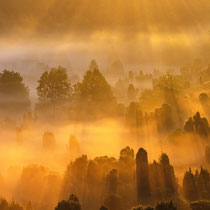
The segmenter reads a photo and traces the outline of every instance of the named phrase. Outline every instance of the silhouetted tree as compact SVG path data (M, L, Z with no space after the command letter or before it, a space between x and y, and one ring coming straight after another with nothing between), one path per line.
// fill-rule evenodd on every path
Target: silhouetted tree
M57 207L56 205L55 210L81 210L81 205L80 207L79 201L76 195L72 194L71 194L68 200L66 202L65 200L58 202Z
M117 171L116 169L112 169L108 174L106 178L107 185L108 189L108 193L111 194L115 194L117 193L118 177Z
M119 163L120 162L122 162L126 164L126 165L131 164L133 164L134 160L134 150L128 146L126 147L120 151Z
M189 120L185 123L184 130L188 132L197 134L201 137L203 137L207 138L209 134L210 130L208 120L205 118L201 118L200 113L198 112L192 117L194 118L189 118Z
M162 190L161 173L161 169L160 164L158 164L155 160L153 163L149 165L149 169L150 183L152 195L152 197L154 201L158 201L162 200L162 192L163 194Z
M173 129L174 129L175 126L173 111L171 106L167 104L163 104L161 108L157 109L155 109L155 115L157 123L158 129L160 131L169 131Z
M208 136L209 128L208 120L206 118L202 118L201 119L200 114L198 111L194 117L193 116L194 124L195 132L201 136L207 137Z
M101 206L99 210L107 210L109 209L104 206Z
M63 185L62 183L61 197L62 199L66 199L70 193L74 193L75 194L80 198L81 202L83 202L84 196L85 185L87 173L88 164L88 160L86 155L82 155L82 156L78 158L73 162L70 163L67 167L67 169L64 176Z
M135 195L136 195L136 191L134 187L135 185L135 167L134 150L127 146L128 147L126 147L120 151L120 156L118 162L119 180L119 184L118 191L122 199L124 207L127 209L134 205L136 201L134 194Z
M101 189L101 179L99 171L99 168L96 161L92 160L90 160L88 164L87 174L86 189L86 199L85 203L84 208L88 210L89 208L90 210L98 208L98 206L101 200L100 199L98 195Z
M135 100L137 94L137 90L135 89L133 84L130 84L127 91L128 100L133 101Z
M202 104L204 104L208 102L209 100L208 94L206 93L202 93L199 95L199 99Z
M197 180L197 187L199 194L200 198L205 200L209 200L210 198L210 176L208 170L203 168L204 167L201 167L199 175L195 178L197 178L196 182Z
M137 194L138 202L142 204L148 203L150 199L151 193L150 185L149 180L149 172L148 163L147 152L142 148L141 147L138 151L138 152L136 155L136 174L137 190Z
M198 195L196 183L195 177L193 173L192 174L191 170L190 168L188 172L187 170L184 176L183 183L183 193L186 200L190 201L194 201L198 199Z
M189 121L186 121L184 128L185 131L190 132L194 132L194 123L192 117L191 117L187 120Z
M77 83L75 86L74 90L75 107L76 108L84 111L92 117L99 114L102 115L113 114L113 110L117 109L116 108L116 100L114 96L113 95L110 85L109 85L104 77L98 69L93 69L95 70L90 70L86 72L81 83Z
M5 70L0 74L0 110L4 112L3 114L7 113L12 114L16 114L20 112L24 112L28 110L30 108L29 91L28 87L23 83L23 79L19 73L17 72Z
M164 198L166 199L170 199L175 195L177 194L177 185L175 176L173 166L171 166L169 160L168 156L164 153L163 153L160 158L160 166L161 174L163 181L164 189L161 190L163 190Z
M92 71L96 69L100 69L99 68L95 60L93 59L90 64L89 66L89 70L93 70Z
M14 201L10 202L9 202L5 199L4 198L0 198L0 209L3 210L28 210L30 209L26 208L22 205Z
M39 86L38 84L37 90L39 105L45 105L47 106L52 105L54 106L60 104L60 105L70 100L71 92L71 88L68 76L66 72L66 69L60 66L57 68L53 68L49 71L45 71L40 78L39 82L38 80Z
M143 125L143 119L144 121L143 117L142 112L141 112L139 104L135 102L131 102L127 108L126 111L126 121L128 125L135 128L135 127L139 127L139 126Z

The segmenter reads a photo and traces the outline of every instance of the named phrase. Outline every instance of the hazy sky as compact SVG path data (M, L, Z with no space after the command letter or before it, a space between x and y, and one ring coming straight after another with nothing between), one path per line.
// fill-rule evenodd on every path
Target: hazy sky
M65 56L74 60L83 59L91 57L103 57L104 61L114 54L132 65L147 64L178 64L187 62L192 59L198 57L208 60L210 52L210 0L0 0L0 58L7 58L24 56L25 57L34 56L39 59L46 57L60 57Z

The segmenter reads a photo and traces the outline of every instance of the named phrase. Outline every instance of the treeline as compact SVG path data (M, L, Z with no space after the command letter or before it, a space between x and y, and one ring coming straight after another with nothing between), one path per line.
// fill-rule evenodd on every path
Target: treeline
M151 74L145 74L141 70L138 75L133 71L129 71L127 76L120 61L116 61L106 75L107 78L115 77L120 78L121 72L124 79L119 79L116 84L111 87L103 75L99 70L97 63L93 60L90 65L82 80L78 82L78 80L71 83L66 69L60 66L41 73L36 90L38 98L33 109L29 96L29 88L24 84L23 79L19 73L7 70L0 73L0 95L1 99L0 106L0 110L3 116L13 116L19 113L26 113L32 110L34 118L38 119L42 118L49 119L65 119L70 120L99 119L105 117L124 117L126 114L127 123L131 126L138 126L144 117L146 121L153 117L157 118L158 128L161 132L167 130L183 127L184 121L189 114L189 110L188 103L190 103L182 93L187 90L197 82L200 86L210 79L210 68L205 66L199 61L195 61L192 65L183 67L180 71L180 74L172 74L169 70L165 75L156 70ZM199 98L202 105L208 117L209 115L209 101L207 93L202 93ZM152 88L142 85L146 81L152 82ZM120 98L125 96L126 100Z
M56 68L52 68L49 72L47 71L42 74L38 83L37 92L38 98L38 102L35 107L35 113L36 117L40 117L44 114L46 118L52 118L56 119L56 117L67 115L67 119L72 118L72 119L77 118L81 119L90 117L95 118L99 115L101 116L112 115L116 114L117 103L110 86L98 69L91 70L87 71L83 78L82 82L79 82L73 86L71 86L66 70L61 67ZM0 109L2 113L6 112L8 115L26 112L30 110L29 89L24 85L23 80L19 73L16 73L12 71L5 70L0 75L0 94L1 98Z
M147 152L142 148L137 152L135 159L133 149L127 147L121 150L119 159L104 157L99 157L92 160L88 160L87 156L83 156L77 159L68 166L64 178L61 191L61 199L68 202L69 195L73 193L78 196L78 199L83 209L99 209L99 206L102 205L101 209L119 210L130 209L137 204L142 205L138 207L133 207L133 209L152 209L154 205L156 209L190 209L188 203L183 200L187 199L189 202L204 199L204 197L196 197L192 200L188 200L188 194L193 194L193 189L190 184L186 185L186 173L183 182L183 186L180 186L177 182L173 167L170 163L168 156L166 154L162 154L158 162L148 163ZM200 195L206 193L205 199L209 201L210 197L206 195L210 188L210 182L208 170L202 168L198 178L201 187L195 188ZM159 204L162 200L166 203ZM167 201L172 201L173 203L167 203ZM57 210L59 209L59 203L56 209ZM144 206L152 206L149 208Z
M167 154L161 154L160 159L149 164L147 151L142 148L139 149L136 155L131 147L126 147L120 151L120 155L118 159L111 157L104 156L91 159L84 155L71 162L67 167L63 178L56 173L42 166L34 165L30 165L24 168L21 174L20 179L16 187L14 196L21 204L14 202L9 203L3 198L0 203L0 209L5 210L46 210L50 209L61 210L91 210L95 209L106 210L175 210L201 210L205 210L209 209L210 201L210 178L208 170L201 167L200 171L196 170L194 174L190 168L185 174L183 180L182 185L179 184L174 172L174 169L169 160ZM54 138L49 134L45 134L45 138Z

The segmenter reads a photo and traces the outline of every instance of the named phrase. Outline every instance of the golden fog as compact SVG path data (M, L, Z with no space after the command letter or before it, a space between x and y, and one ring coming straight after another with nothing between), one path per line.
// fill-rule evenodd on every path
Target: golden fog
M210 0L0 0L0 210L70 210L75 208L62 209L62 204L82 206L78 210L143 210L150 205L155 208L156 203L172 201L177 210L186 210L197 209L191 206L192 202L210 202L210 125ZM139 205L144 205L144 207L133 208Z

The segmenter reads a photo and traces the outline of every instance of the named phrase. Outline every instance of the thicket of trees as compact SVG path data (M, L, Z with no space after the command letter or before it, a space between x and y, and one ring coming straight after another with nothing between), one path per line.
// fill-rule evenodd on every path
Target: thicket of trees
M210 176L208 170L205 169L201 167L200 171L196 170L195 174L192 173L191 169L185 173L183 181L183 193L186 200L190 201L205 200L209 200L210 198Z
M3 210L32 210L32 206L30 202L26 205L23 205L17 202L13 201L9 202L5 199L4 198L0 198L0 209Z
M182 128L186 119L189 115L189 111L187 105L187 100L183 93L188 90L192 83L190 79L198 80L204 75L208 76L209 66L206 70L199 60L195 61L192 65L181 68L180 74L175 75L168 71L165 75L156 69L152 74L145 74L141 69L139 72L129 71L127 77L125 73L122 78L118 81L115 86L111 86L99 69L99 67L95 60L92 60L89 66L89 70L84 75L81 81L75 83L70 81L71 79L66 69L61 66L57 68L53 68L42 73L38 82L37 91L38 101L32 114L37 119L45 118L55 121L58 119L73 120L90 120L99 119L105 117L125 117L127 125L134 127L138 127L144 124L148 121L156 121L159 133L170 132L178 128ZM23 79L19 73L11 71L5 70L0 75L0 96L2 99L0 105L1 110L11 110L22 113L30 111L29 88L23 83ZM207 116L209 116L209 103L208 94L204 92L200 94L199 99ZM115 61L110 69L110 72L124 72L123 64L119 61ZM146 81L150 81L154 86L149 89L140 87L140 84ZM122 97L126 97L126 101L120 102ZM194 72L199 69L199 73ZM4 113L5 117L8 114ZM119 73L117 74L119 79Z
M173 168L170 164L168 156L165 154L161 154L159 162L148 163L147 152L142 148L140 148L135 157L133 149L126 147L120 151L120 155L118 160L114 158L105 156L106 157L97 157L91 161L84 155L78 158L73 162L71 162L67 168L62 185L61 195L61 199L66 200L71 193L77 195L80 201L82 208L87 209L98 209L101 205L101 209L106 208L112 210L130 209L137 204L148 205L154 206L159 201L175 200L173 199L178 197L178 187ZM160 209L158 204L155 209Z
M55 208L55 210L81 210L81 205L80 207L79 201L76 195L71 194L68 200L67 201L65 200L58 202L58 204Z
M120 73L125 78L119 80L113 89L101 72L95 60L90 63L89 69L84 75L81 81L71 83L67 70L61 66L43 72L38 82L37 92L38 100L35 110L30 112L29 88L24 83L20 74L16 72L5 70L0 74L0 111L4 114L24 114L22 125L16 129L17 141L20 145L23 141L23 131L33 125L36 120L42 117L53 122L58 119L75 120L94 120L112 117L123 120L133 133L138 137L143 137L143 129L151 123L155 123L159 135L171 134L167 140L172 140L187 136L194 140L201 139L206 146L205 157L206 163L210 165L210 149L208 145L210 130L208 121L209 113L209 98L207 93L203 92L197 97L207 117L202 117L198 111L195 115L186 109L187 105L185 96L183 92L188 90L192 84L189 78L196 80L201 86L210 75L209 67L204 70L198 61L181 69L180 74L174 75L169 72L162 74L157 70L152 74L146 74L141 71L137 73L130 71L126 77L124 67L120 61L114 62L106 75L119 78ZM121 149L119 159L105 156L90 160L85 154L68 164L63 180L56 174L41 166L32 165L23 169L16 193L18 200L22 201L27 200L35 203L35 208L47 210L55 207L55 210L91 210L96 209L107 210L125 210L133 208L133 210L158 210L167 209L172 210L179 209L187 210L188 207L182 199L182 195L189 202L196 201L191 204L192 209L206 208L206 203L196 202L201 199L210 200L210 176L208 170L201 167L200 171L193 173L191 169L185 173L183 180L183 186L179 186L176 179L174 169L165 153L161 154L160 159L151 163L148 162L147 151L140 147L135 157L134 149L127 147ZM53 151L56 147L56 140L53 133L45 132L42 139L42 146L45 151ZM72 160L80 154L80 146L75 136L70 136L68 148L71 152ZM10 203L3 199L0 203L0 209L7 210L21 210L27 208L14 202ZM140 82L152 82L153 88L140 90ZM125 96L126 102L118 104L121 94ZM4 123L13 124L11 120L7 119ZM57 197L61 198L58 203ZM42 190L43 186L46 191Z
M63 206L77 205L77 207L70 207L66 209L80 209L81 207L84 209L122 210L126 209L139 210L162 210L191 209L198 209L209 205L209 203L195 202L199 200L210 200L210 178L208 170L201 167L200 171L196 170L195 174L192 173L191 169L185 173L183 180L182 190L180 191L174 171L173 167L170 163L168 156L163 153L158 162L148 163L147 152L142 148L139 149L134 159L134 151L129 147L122 149L118 161L114 158L104 157L98 157L93 160L90 160L84 155L73 162L67 167L66 173L63 181L63 185L61 193L61 198L68 199L68 195L72 193L78 195L78 198L72 195L74 198L74 202L70 199L66 201L64 200L58 203L56 210L63 209ZM181 198L183 196L189 203L194 202L188 206ZM135 204L140 204L134 208ZM78 199L79 199L81 203L80 205Z
M187 132L194 133L202 137L208 138L208 137L210 133L210 129L209 124L207 118L201 118L200 113L198 112L192 117L194 118L189 118L187 122L185 123L184 130Z

